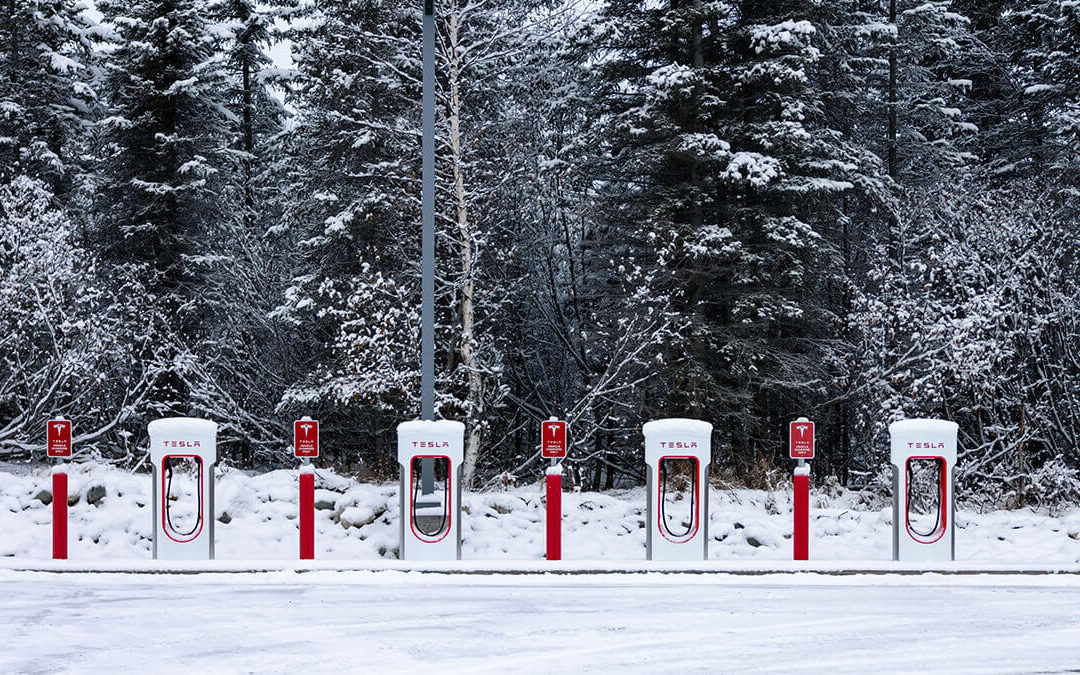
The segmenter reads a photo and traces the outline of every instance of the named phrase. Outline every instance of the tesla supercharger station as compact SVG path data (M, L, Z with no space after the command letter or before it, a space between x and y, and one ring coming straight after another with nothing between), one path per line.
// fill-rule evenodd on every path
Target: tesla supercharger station
M703 421L688 419L664 419L646 423L643 428L648 479L648 499L646 539L648 560L691 561L708 559L708 469L711 459L711 442L712 424Z
M546 525L546 559L551 560L561 560L562 476L563 470L559 460L565 459L567 452L567 422L553 417L541 423L541 456L550 460L551 464L545 471Z
M166 418L149 422L150 449L154 481L153 497L154 503L153 558L169 560L207 560L214 558L214 467L216 460L216 441L217 423L208 420L195 418Z
M809 560L809 488L810 466L808 462L814 459L815 449L815 423L804 417L801 417L789 424L789 457L798 461L793 477L793 560Z
M915 419L895 422L889 425L894 495L893 522L893 559L898 561L925 562L952 561L955 553L954 520L955 508L953 486L954 471L957 457L957 424L949 421L930 419Z
M294 422L294 456L302 460L298 478L299 490L298 516L299 526L299 558L303 560L315 559L315 545L314 470L310 459L319 457L319 422L306 415Z
M464 451L464 424L456 421L411 421L398 424L398 457L401 473L401 540L400 558L404 560L439 561L460 559L461 539L461 467ZM422 494L422 463L430 459L434 465L434 493Z
M55 418L47 422L46 438L47 456L57 460L52 473L52 521L53 559L68 559L68 475L62 460L72 458L72 422L61 418Z

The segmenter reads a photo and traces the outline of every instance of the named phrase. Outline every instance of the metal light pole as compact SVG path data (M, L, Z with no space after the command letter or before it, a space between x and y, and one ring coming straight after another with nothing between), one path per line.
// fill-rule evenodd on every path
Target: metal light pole
M434 0L424 0L423 30L422 121L422 310L421 417L425 420L434 420L434 301L435 249L435 32ZM434 459L421 459L421 494L426 495L434 493Z

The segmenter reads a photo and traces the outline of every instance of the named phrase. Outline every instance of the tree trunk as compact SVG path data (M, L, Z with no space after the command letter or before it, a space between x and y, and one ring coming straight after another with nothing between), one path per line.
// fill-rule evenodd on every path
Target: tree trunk
M19 33L20 29L17 23L17 9L15 0L9 0L7 4L7 13L6 22L9 42L7 46L9 55L7 72L3 75L14 80L21 73ZM11 152L9 163L13 167L18 165L20 152L20 141L10 144ZM4 178L11 179L12 175Z
M889 47L888 111L887 152L887 168L889 177L894 181L898 181L898 151L897 128L898 83L897 51L899 36L898 34ZM900 225L898 216L894 213L889 215L889 254L894 265L899 269L903 263L903 248L900 232ZM889 0L889 21L895 28L897 16L896 0Z
M702 8L702 4L701 0L693 0L692 5L693 12L692 41L695 68L702 68L704 65L703 42L703 27L700 13Z
M242 86L243 90L242 133L245 156L243 160L244 224L246 232L252 232L254 228L254 217L255 213L252 162L252 156L254 147L253 138L253 117L252 112L253 102L251 82L251 65L246 45L242 58Z
M461 113L462 109L461 90L462 65L458 48L460 35L460 9L455 5L448 17L448 40L450 101L448 118L450 126L450 150L454 183L453 190L460 248L461 276L460 299L461 326L459 351L462 364L467 373L467 427L462 482L465 487L472 485L482 439L483 392L480 369L476 354L475 323L475 250L465 185L463 147L461 133Z

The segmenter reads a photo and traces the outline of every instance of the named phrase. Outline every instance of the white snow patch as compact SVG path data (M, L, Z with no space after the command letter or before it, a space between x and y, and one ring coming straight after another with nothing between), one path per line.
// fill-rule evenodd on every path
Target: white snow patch
M103 465L73 464L69 466L69 494L79 501L69 508L69 555L72 562L150 559L152 478ZM298 470L278 470L256 475L229 469L216 475L216 556L222 560L296 560L298 555ZM397 484L366 484L316 467L316 501L330 503L333 508L316 511L316 559L327 561L370 561L397 558L400 506ZM1027 510L980 513L962 508L957 511L956 552L959 563L1080 563L1080 508L1055 515ZM724 490L712 488L709 496L710 560L791 561L792 507L790 490ZM645 558L645 489L639 488L602 492L563 492L563 558L570 561L637 562ZM542 560L545 549L543 480L502 492L463 494L463 560ZM892 508L856 492L842 491L829 495L816 491L812 494L810 556L813 561L890 561ZM48 560L51 556L51 508L35 498L41 491L52 489L49 466L27 471L0 471L0 556L16 560ZM86 503L87 490L96 485L104 486L107 496L96 505ZM192 498L188 484L178 503Z

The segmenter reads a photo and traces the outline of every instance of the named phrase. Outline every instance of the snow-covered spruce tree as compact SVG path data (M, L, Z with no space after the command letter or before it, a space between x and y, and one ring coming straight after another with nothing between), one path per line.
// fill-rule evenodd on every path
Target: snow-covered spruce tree
M313 326L322 354L306 379L290 390L284 402L291 407L332 404L343 414L363 416L366 431L379 436L372 445L385 462L393 423L417 413L419 188L419 36L421 4L405 7L379 1L318 4L319 18L297 38L297 62L303 78L295 101L302 114L290 142L295 144L294 187L303 186L289 202L285 221L305 250L306 263L277 315L301 326ZM437 320L438 416L465 420L468 428L465 480L471 482L487 435L502 424L497 417L503 393L502 364L506 341L519 339L517 327L499 319L517 282L513 259L528 163L516 161L529 138L521 133L526 120L526 70L537 62L531 56L560 18L542 14L543 2L509 9L491 3L459 1L438 4L438 243Z
M952 9L952 0L893 0L895 9L892 19L897 29L887 89L895 116L888 135L889 171L892 178L908 188L917 186L932 189L932 184L950 180L952 170L964 167L975 158L966 148L977 128L965 115L968 94L972 86L971 76L984 65L981 45L971 31L970 20Z
M1074 215L1079 211L1080 183L1077 174L1080 167L1080 154L1076 142L1076 132L1080 119L1080 10L1075 3L1061 0L1046 0L1027 3L1008 15L1008 22L1017 29L1015 45L1020 50L1018 59L1023 94L1017 111L1028 124L1029 132L1025 144L1025 168L1057 182L1057 195Z
M118 428L138 405L147 390L137 367L129 363L120 335L118 314L112 310L113 298L96 283L95 256L76 240L75 227L42 180L19 175L0 187L0 421L0 458L40 456L42 423L52 415L62 415L73 421L80 450L102 450L113 455ZM125 397L114 398L111 391L116 378L130 384Z
M824 393L825 364L836 328L834 315L822 305L819 289L829 270L836 267L836 249L821 234L832 227L844 197L857 198L869 188L860 170L875 167L871 157L827 125L819 79L820 31L812 21L799 17L809 11L802 2L656 3L617 2L608 4L606 28L611 58L604 63L608 87L602 92L612 117L606 140L610 145L609 229L625 237L631 250L654 253L638 263L660 276L681 317L680 339L670 344L666 359L679 365L667 371L653 413L701 415L717 424L720 444L739 463L748 463L756 454L771 455L779 445L781 422L795 412L809 410Z
M280 403L282 413L320 415L327 423L326 446L334 458L359 458L386 471L394 470L393 431L398 421L419 415L419 237L420 233L419 38L421 7L380 0L330 0L317 2L292 36L297 78L289 96L298 113L285 141L288 156L279 160L279 171L289 177L284 196L282 224L273 230L296 249L297 265L282 302L273 314L301 339L295 357L301 375L291 382ZM447 313L438 313L438 343L448 343ZM440 307L448 307L445 284L439 282ZM439 246L440 259L448 254Z
M53 191L67 191L79 168L75 159L96 102L92 79L93 49L104 33L87 15L83 3L72 0L8 0L0 4L0 184L10 181L17 175L35 176L48 181Z
M497 249L513 252L486 269L517 280L499 282L511 295L499 313L499 324L513 328L504 340L510 417L505 421L504 442L485 447L485 458L499 459L514 475L535 467L535 434L538 420L553 414L566 417L572 425L571 481L593 487L614 486L616 478L641 476L639 413L647 392L644 382L665 365L657 359L668 328L667 302L654 294L641 267L634 263L623 242L607 237L591 186L596 177L596 125L601 115L593 94L602 83L593 65L595 53L589 29L596 19L588 3L555 11L540 42L525 51L514 78L520 83L514 101L521 114L511 114L513 139L505 145L509 161L527 174L514 192L499 199L514 230L507 237L500 228L492 240Z
M225 102L226 80L217 34L209 20L208 6L199 0L106 0L98 5L115 30L114 47L105 55L103 88L109 115L99 123L100 142L96 210L96 236L103 258L103 273L113 280L130 318L129 335L133 358L145 364L155 375L150 407L154 414L189 413L189 393L185 378L194 357L192 350L208 320L201 285L214 258L206 243L219 231L228 202L223 197L222 170L231 141L230 115Z
M969 145L978 158L975 169L996 181L1022 179L1043 164L1035 159L1043 154L1040 129L1044 103L1054 97L1033 96L1025 91L1035 80L1031 71L1031 64L1022 58L1031 48L1031 35L1025 28L1025 22L1016 20L1018 10L1026 10L1032 4L1024 0L953 0L953 11L970 18L969 28L976 39L976 43L961 45L966 70L961 78L972 82L965 94L962 107L964 118L978 127L978 132Z
M921 327L907 322L901 310L892 314L893 327L885 343L878 344L872 354L863 352L869 345L861 330L868 325L856 319L866 292L875 295L884 308L899 302L912 278L908 256L920 256L917 233L925 233L921 209L912 205L923 202L928 193L952 194L975 158L970 151L976 128L966 114L972 74L984 70L987 52L970 30L970 22L944 2L921 3L899 0L883 4L879 26L888 31L880 35L867 76L862 114L856 116L850 132L854 141L881 154L895 197L882 199L878 210L856 214L852 224L859 235L853 240L845 236L844 254L847 286L841 320L845 345L833 382L848 432L840 439L844 458L841 475L852 469L872 474L884 459L887 447L885 428L893 413L879 399L868 396L866 367L888 370L908 358L906 333L916 340Z
M826 127L837 131L847 146L861 149L848 157L858 168L848 173L857 189L844 193L838 203L836 217L822 222L820 232L836 254L836 264L824 273L827 283L819 289L821 303L839 317L841 345L825 358L830 375L830 406L813 412L823 432L825 466L847 481L849 468L868 469L880 460L882 443L883 418L876 412L864 415L866 401L858 385L858 324L849 321L856 295L862 290L871 267L881 274L877 259L884 254L899 268L904 251L906 225L898 216L906 195L949 188L973 156L969 150L974 128L968 116L966 97L973 86L969 78L987 67L987 49L971 34L968 20L952 10L950 3L864 0L835 0L807 6L806 15L818 31L820 56L810 78L820 92Z
M880 215L883 224L877 228L897 266L903 259L904 227L894 211L905 190L933 190L956 181L956 173L974 160L970 143L977 128L967 116L968 96L972 87L972 76L988 67L989 54L971 31L969 19L952 9L952 0L887 0L881 1L841 0L819 5L831 28L827 59L842 67L832 75L841 83L858 83L862 90L856 94L857 105L849 111L849 117L834 122L852 142L877 154L884 160L886 172L896 191L894 199L877 200L884 210ZM873 249L879 233L868 231L865 240ZM834 98L833 83L825 83L827 98ZM842 85L840 90L853 91Z
M228 106L235 118L234 155L239 167L231 181L239 194L241 206L241 222L246 230L253 231L263 226L257 221L268 212L261 202L269 197L273 188L264 184L271 178L265 174L267 155L271 150L271 141L282 129L285 112L279 100L270 93L268 86L286 86L292 78L292 72L284 72L275 67L268 51L273 42L288 35L275 28L275 20L286 20L297 11L291 2L257 5L249 0L212 0L212 10L221 30L229 35L223 46L227 55L228 89L227 96Z
M859 149L848 156L854 169L847 174L856 188L838 195L833 216L820 221L820 232L833 252L833 263L822 270L815 301L836 316L838 344L825 355L824 366L828 373L828 405L803 411L814 416L822 442L816 465L847 483L852 460L860 447L855 432L862 418L858 415L859 393L854 389L852 351L858 336L848 319L853 310L854 291L860 284L875 253L865 244L882 232L888 216L895 209L896 197L893 183L887 178L884 147L886 117L881 106L884 98L882 84L887 81L889 47L894 43L895 27L880 20L880 0L837 0L815 4L811 18L817 31L816 45L821 53L812 78L820 92L824 127L834 130L848 147Z
M267 460L281 452L282 439L288 437L287 421L275 409L294 371L293 335L270 317L291 277L290 250L280 245L280 236L270 232L280 220L281 192L286 178L273 163L282 151L279 135L284 128L285 112L280 101L269 91L271 86L287 86L291 73L274 67L267 51L275 37L274 21L294 11L287 5L252 4L243 0L221 0L212 6L219 33L227 36L221 47L227 56L225 66L228 78L225 99L230 112L232 146L223 165L220 198L227 205L219 228L204 241L215 254L205 271L202 294L208 315L187 380L194 410L200 415L229 422L218 436L226 451L249 466L257 451Z

